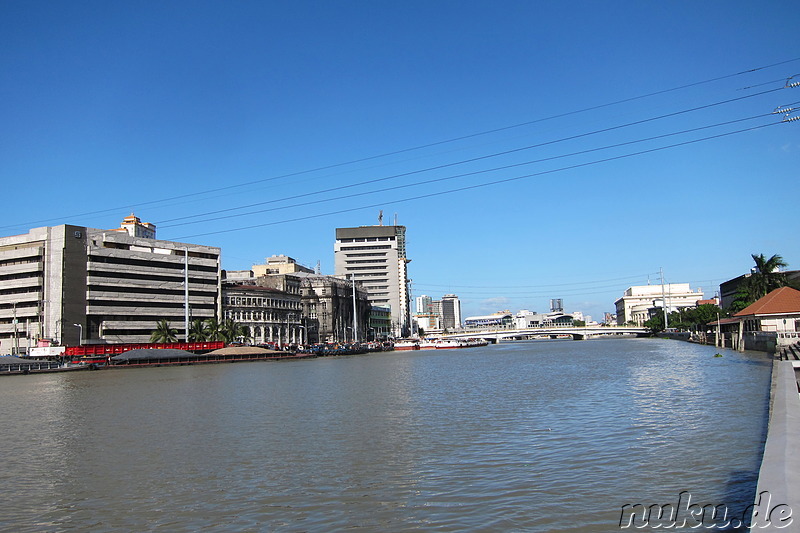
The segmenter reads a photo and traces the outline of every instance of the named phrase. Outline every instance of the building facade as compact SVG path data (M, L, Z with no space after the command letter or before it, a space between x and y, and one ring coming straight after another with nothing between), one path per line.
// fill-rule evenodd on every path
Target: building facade
M423 314L427 314L431 312L431 307L433 300L430 296L426 295L422 295L415 298L415 312L419 315Z
M461 328L461 308L460 301L455 294L443 295L441 302L442 329L453 331L452 330Z
M361 282L372 305L390 307L392 315L392 328L394 336L407 336L410 332L410 299L407 266L410 261L406 255L406 228L402 226L362 226L353 228L337 228L334 252L334 264L336 276Z
M246 328L251 343L256 344L274 343L282 346L288 344L304 344L308 342L307 333L302 315L300 278L290 275L261 276L243 280L237 274L230 279L224 279L222 288L223 304L223 316L227 319L232 319Z
M295 259L282 254L280 255L274 255L266 259L264 264L260 265L253 265L252 270L255 277L259 277L267 275L298 273L296 272L314 273L313 269L304 266L297 263Z
M640 327L657 312L666 308L668 313L684 308L696 307L698 301L703 299L703 292L699 289L693 292L688 283L672 284L637 286L630 287L625 291L624 295L615 302L618 326L632 323Z
M308 337L310 343L366 341L370 336L370 323L373 312L367 293L361 283L332 276L304 273L293 274L301 280L301 306ZM355 304L353 297L355 289Z
M371 306L369 330L368 340L377 341L381 341L385 340L390 336L391 328L391 310L389 307Z
M188 278L188 312L191 319L217 318L221 313L220 248L155 239L155 228L132 215L124 220L121 228L106 230L70 225L35 228L25 234L0 238L0 353L26 353L29 347L37 345L40 341L74 345L82 343L123 343L148 342L158 320L166 320L184 338Z

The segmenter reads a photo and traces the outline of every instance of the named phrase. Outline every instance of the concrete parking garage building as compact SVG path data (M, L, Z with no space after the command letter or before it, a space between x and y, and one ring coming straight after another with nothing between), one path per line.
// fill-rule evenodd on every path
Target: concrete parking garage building
M0 238L0 353L24 353L41 341L73 345L81 343L124 343L147 342L158 321L165 318L183 339L186 308L186 269L188 265L188 299L190 320L220 317L220 248L155 239L156 228L132 215L125 218L120 228L105 230L67 224L33 229L24 234Z

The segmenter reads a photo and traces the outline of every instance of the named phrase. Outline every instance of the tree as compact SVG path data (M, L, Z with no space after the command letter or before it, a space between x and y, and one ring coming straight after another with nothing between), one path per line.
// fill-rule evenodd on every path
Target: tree
M663 312L659 311L648 320L644 322L644 326L650 330L651 335L654 335L664 330L665 329Z
M223 340L222 335L221 326L216 318L209 318L204 321L204 333L206 341L219 341Z
M169 323L165 318L157 322L156 328L151 335L150 341L154 343L162 343L177 342L177 330L171 327Z
M776 254L767 259L763 254L750 254L755 264L755 271L748 275L738 288L735 298L729 309L733 313L738 312L775 289L790 285L785 274L779 270L788 266L781 256Z
M573 320L573 324L572 325L576 327L584 327L586 326L586 322L583 320Z
M202 319L196 319L191 322L190 327L188 338L189 342L202 342L206 341L206 327Z
M241 324L232 319L225 319L220 327L221 339L227 343L238 342L246 342L250 340L249 329Z

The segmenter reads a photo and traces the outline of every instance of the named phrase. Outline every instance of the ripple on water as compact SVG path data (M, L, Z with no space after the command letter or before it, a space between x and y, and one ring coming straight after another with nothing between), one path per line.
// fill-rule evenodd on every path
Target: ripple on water
M717 349L662 340L620 339L579 342L531 342L457 351L386 354L269 364L220 365L35 376L7 380L0 394L6 405L28 405L24 417L1 413L4 468L0 472L4 500L20 502L0 518L0 528L18 531L85 529L96 531L160 530L291 531L363 530L516 531L616 532L622 504L672 502L682 490L692 491L698 501L744 506L752 499L765 428L770 366L764 355L728 353L714 360ZM35 462L27 454L8 451L28 449L37 442ZM67 407L91 405L90 410Z

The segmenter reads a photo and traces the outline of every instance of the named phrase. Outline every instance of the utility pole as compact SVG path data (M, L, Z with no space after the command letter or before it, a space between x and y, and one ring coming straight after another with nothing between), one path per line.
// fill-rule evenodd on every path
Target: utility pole
M351 274L352 289L353 311L353 341L358 342L357 314L356 295L355 274Z
M189 267L188 251L188 247L185 247L184 284L185 291L184 292L184 308L185 342L189 343L189 275L188 271Z
M18 333L17 328L16 302L13 302L13 327L14 347L14 351L13 355L18 357L19 355Z
M668 327L668 313L666 300L665 293L664 285L663 268L660 268L660 272L662 291L662 303L664 316L665 328L665 332Z

